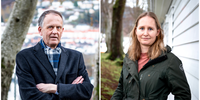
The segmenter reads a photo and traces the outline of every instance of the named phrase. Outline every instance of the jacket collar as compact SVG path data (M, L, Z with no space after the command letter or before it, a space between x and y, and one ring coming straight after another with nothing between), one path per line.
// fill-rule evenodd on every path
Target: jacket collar
M34 53L36 57L44 67L55 80L56 76L51 64L50 63L47 57L44 52L44 51L41 46L40 43L37 43L36 47L35 45L33 49L34 49Z
M143 67L143 69L147 68L147 67L155 64L163 61L167 59L167 53L170 53L171 52L171 48L167 45L166 47L166 51L162 51L161 55L160 56L156 58L151 60L151 58Z
M163 61L167 59L167 55L165 54L163 55L162 55L152 60L150 60L144 65L142 69L148 68L147 67L155 64Z
M42 38L39 42L41 46L42 50L44 48L47 48L48 47L44 42ZM60 43L56 46L60 48L61 46L61 42L58 42ZM51 47L49 47L49 48L50 48Z
M127 66L126 67L128 71L133 77L134 79L139 81L138 76L138 62L136 61L131 61L133 60L129 59L128 54L126 54L125 59ZM146 63L142 69L143 70L150 66L163 61L167 59L167 55L166 54L171 52L171 49L167 44L166 49L168 49L164 52L162 52L160 56L152 60L150 60Z
M63 72L66 66L66 62L68 58L68 53L66 49L63 49L65 48L61 46L62 51L60 56L59 67L57 76L56 76L51 64L50 63L46 55L45 54L43 49L42 48L40 43L37 43L36 46L33 47L33 50L36 57L47 71L48 71L51 76L56 80L55 83L57 83L62 75Z
M65 48L61 46L62 52L61 52L59 64L57 76L55 81L56 85L62 75L63 72L67 66L66 64L69 63L65 61L68 61L69 56L67 51L68 50L64 49Z

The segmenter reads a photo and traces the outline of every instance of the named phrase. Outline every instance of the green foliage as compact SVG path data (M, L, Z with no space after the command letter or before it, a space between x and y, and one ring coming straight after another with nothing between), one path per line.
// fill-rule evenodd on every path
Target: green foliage
M112 52L110 52L108 56L107 55L106 59L111 59L109 60L115 61L116 59L116 61L123 60L124 56L119 56L118 54L117 57L115 57L116 55L112 54ZM120 54L125 54L123 52ZM124 61L122 61L122 62L123 62Z
M101 56L101 98L104 100L110 100L110 99L114 92L117 87L119 79L121 72L122 66L121 66L116 63L123 60L117 59L113 61L112 61L106 58L110 55L107 53L102 53Z
M119 66L123 66L123 60L118 58L114 61L116 61L116 65Z
M108 99L103 96L102 95L101 100L110 100Z
M114 95L112 94L116 91L111 89L107 86L104 86L104 90L107 90L109 92L102 92L107 94L110 95Z

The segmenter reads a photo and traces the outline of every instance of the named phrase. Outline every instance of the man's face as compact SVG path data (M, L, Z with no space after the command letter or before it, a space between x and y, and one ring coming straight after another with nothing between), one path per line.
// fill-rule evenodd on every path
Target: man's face
M62 34L62 33L64 29L62 26L63 24L62 18L57 14L53 14L49 13L51 14L47 14L44 19L42 27L40 26L39 25L38 30L40 34L43 38L43 40L47 46L51 47L52 49L56 48L60 41Z

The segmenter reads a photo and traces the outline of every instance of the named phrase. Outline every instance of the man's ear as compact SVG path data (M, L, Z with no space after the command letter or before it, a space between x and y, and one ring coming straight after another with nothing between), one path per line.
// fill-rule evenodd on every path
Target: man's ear
M41 33L42 27L39 26L38 29L39 34L42 36L42 31Z

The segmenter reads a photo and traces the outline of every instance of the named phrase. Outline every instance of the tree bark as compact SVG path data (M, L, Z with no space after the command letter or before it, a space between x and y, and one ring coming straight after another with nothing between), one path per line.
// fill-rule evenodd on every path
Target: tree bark
M111 33L112 19L112 9L114 2L114 0L111 1L111 3L108 3L108 0L101 0L101 33L105 33L106 37L105 37L107 49L107 51L105 52L110 53L111 51Z
M7 100L7 97L10 86L11 81L14 67L15 65L15 58L16 54L20 51L24 41L30 25L35 12L36 6L38 0L16 0L12 11L10 16L5 30L2 35L1 42L1 100Z
M110 54L108 58L111 60L115 60L117 58L123 59L123 48L121 40L122 42L122 28L123 16L126 0L116 0L115 5L113 7L112 23L111 34L111 50Z

